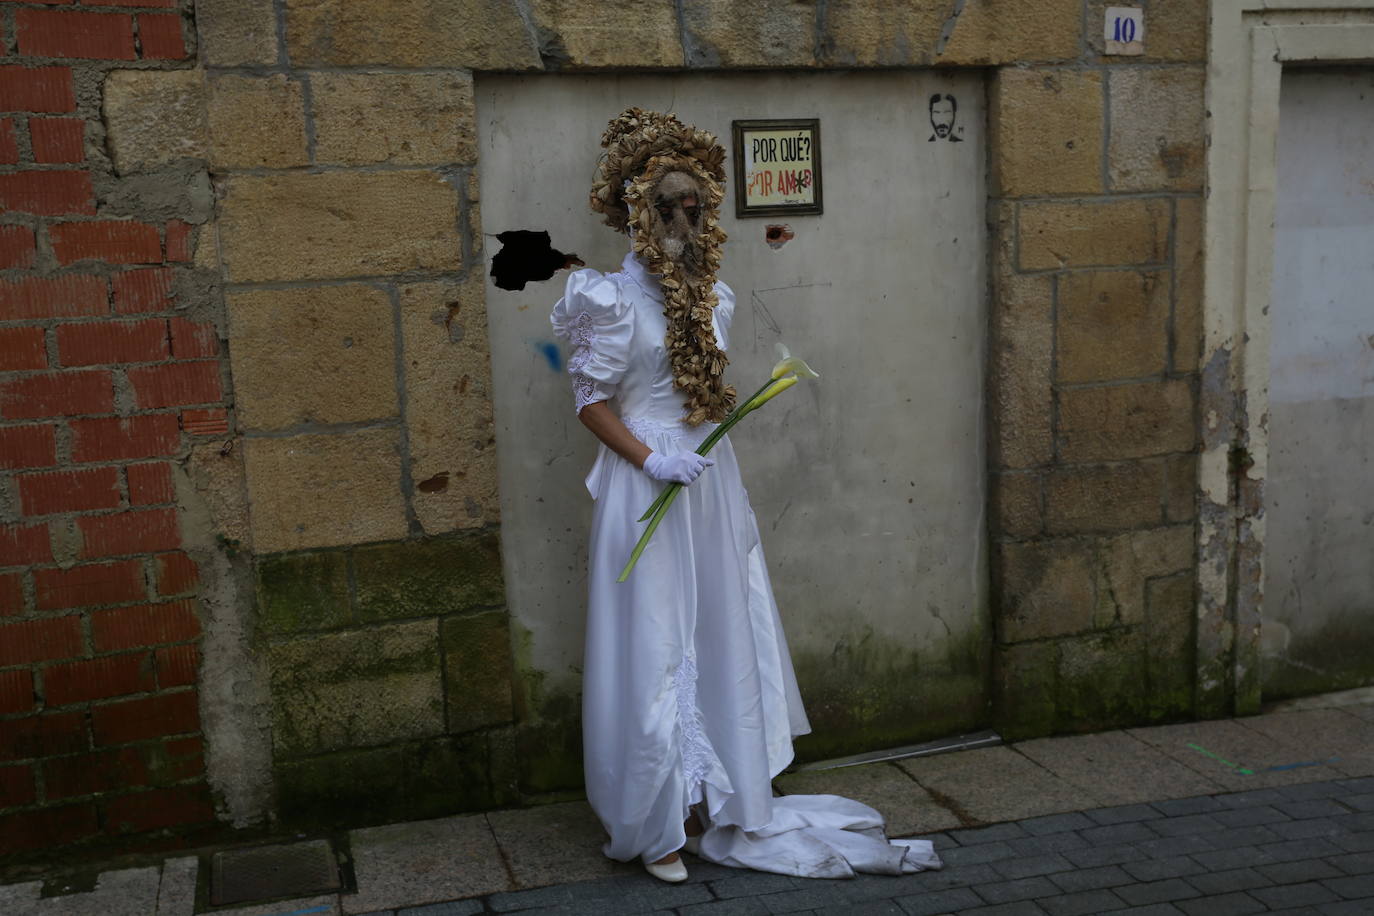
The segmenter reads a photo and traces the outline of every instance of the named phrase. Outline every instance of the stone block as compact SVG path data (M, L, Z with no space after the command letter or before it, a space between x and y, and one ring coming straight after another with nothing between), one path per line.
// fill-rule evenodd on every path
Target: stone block
M1157 717L1191 712L1196 669L1195 657L1196 573L1188 570L1168 576L1149 580L1145 584L1146 598L1145 633L1147 650L1146 669L1152 713Z
M217 169L286 168L309 165L302 86L299 81L284 75L248 76L226 74L211 77L207 89L207 113L210 142L210 164Z
M1202 62L1207 58L1206 46L1209 27L1209 5L1192 0L1151 0L1147 15L1149 19L1145 59Z
M1146 745L1125 733L1117 731L1093 735L1049 738L1017 744L1016 750L1081 790L1085 796L1085 806L1094 803L1108 805L1143 805L1155 801L1207 795L1216 791L1216 786L1157 749ZM1139 816L1151 816L1157 813L1147 807ZM1130 778L1123 778L1123 773L1131 773Z
M1266 772L1265 767L1277 761L1292 762L1311 760L1312 756L1292 752L1257 728L1276 716L1251 716L1243 720L1229 719L1190 722L1153 728L1129 730L1130 735L1160 750L1185 766L1222 787L1220 791L1237 792L1310 781L1318 778L1321 768L1310 767ZM1264 790L1252 794L1250 798L1233 796L1235 808L1258 804L1277 799ZM1201 746L1222 759L1240 764L1236 769L1224 766L1214 759L1201 754L1190 745ZM1310 752L1314 747L1326 752L1335 751L1324 741L1305 747ZM1256 770L1246 775L1237 771L1242 768Z
M282 438L246 438L244 447L254 549L263 553L401 539L408 533L404 498L401 492L397 429L379 428L336 434L301 435Z
M697 0L682 7L682 28L686 45L686 66L701 68L738 67L815 67L816 29L816 0L788 0L778 3L758 3L747 0Z
M315 130L315 161L320 164L367 165L382 163L405 165L437 165L475 162L477 157L474 98L471 74L464 72L434 73L318 73L311 76L312 107Z
M600 0L594 3L583 0L532 0L531 12L539 40L539 53L548 69L581 69L627 67L682 67L684 57L675 3L670 0Z
M445 281L405 285L401 289L401 322L404 352L405 413L412 477L417 487L412 499L415 513L426 534L440 534L459 529L479 527L500 520L488 337L482 276L475 276L462 283Z
M1082 792L1009 747L1002 746L902 760L897 764L927 790L958 801L961 809L971 818L987 824L1079 810L1083 807Z
M277 19L273 0L198 0L195 9L195 23L199 38L199 47L207 67L275 66L278 62Z
M350 913L370 912L398 901L432 902L505 889L507 879L484 818L450 819L472 821L474 829L461 829L449 838L426 829L440 822L419 820L465 811L482 810L502 802L489 793L485 736L458 737L442 736L388 746L335 752L294 760L277 759L273 768L276 808L282 823L296 829L349 828L400 821L374 830L351 830L351 843L360 887L358 895L350 895Z
M207 156L208 136L205 113L204 72L197 70L113 70L105 77L102 112L106 128L106 140L116 171L122 173L151 170L187 159L203 159Z
M500 606L505 600L498 536L493 530L468 536L413 541L364 547L354 551L357 611L359 619L369 621L461 613Z
M906 836L960 827L962 823L957 816L909 778L901 769L890 762L825 770L796 772L780 776L774 783L784 794L831 794L853 799L877 809L883 816L888 836Z
M389 0L304 0L287 4L286 33L291 61L298 66L388 66L402 68L463 68L477 70L537 70L541 65L535 42L515 3L504 0L411 0L402 4Z
M520 788L521 759L518 753L518 743L515 736L520 726L507 727L484 730L480 735L485 739L488 751L487 764L490 777L490 790L496 805L501 807L521 804L524 800Z
M231 283L248 283L385 275L414 270L456 270L462 265L457 225L457 190L437 174L425 171L370 172L285 173L264 177L241 175L226 180L221 209L220 231L225 268Z
M1145 717L1149 706L1146 691L1141 689L1145 681L1145 649L1143 636L1136 632L1116 630L1059 641L1057 725L1060 730L1098 731L1135 723Z
M1082 6L1080 0L1044 0L1031 4L1018 0L966 0L961 10L944 25L948 38L935 62L945 65L989 65L1076 59L1079 55L1082 26Z
M260 628L270 634L287 634L309 631L337 629L346 626L351 620L346 554L340 552L274 555L260 557L256 565Z
M1205 174L1204 93L1205 72L1202 67L1177 69L1115 69L1108 76L1112 116L1108 144L1108 175L1113 191L1201 190Z
M489 813L487 820L514 878L516 886L522 888L538 888L560 883L588 881L628 873L630 868L607 857L601 852L605 842L605 831L586 801L579 800Z
M884 66L925 65L933 62L949 10L937 4L877 3L860 0L831 0L825 6L821 56L829 66Z
M1037 473L998 473L992 475L989 495L992 530L997 534L1014 537L1029 537L1040 533L1043 527L1042 510L1042 479Z
M1104 89L1102 73L1094 71L1048 70L1008 68L997 71L991 87L989 121L991 137L993 193L1006 197L1076 193L1087 194L1103 192L1102 153Z
M1070 462L1132 458L1191 451L1195 444L1194 396L1192 384L1186 380L1164 380L1093 388L1071 389L1060 392L1059 426L1061 458Z
M994 576L1000 595L1001 614L997 622L999 643L1012 643L1091 630L1097 600L1092 545L1075 538L1023 543L1004 543L996 547Z
M492 739L492 749L505 752L518 766L518 786L524 796L581 789L583 785L583 756L580 707L581 695L560 692L551 711L549 703L542 703L541 717L512 730L486 733L506 736Z
M440 637L443 648L447 703L447 725L449 733L460 733L510 722L513 718L512 676L512 651L507 612L493 611L480 614L445 618L440 625Z
M993 705L992 714L994 726L1005 739L1012 740L1049 734L1053 731L1055 720L1055 690L1057 659L1057 649L1052 641L1040 641L1007 646L997 646L993 651Z
M436 620L425 620L362 630L295 638L268 648L273 704L273 744L277 757L292 757L438 735L444 732L442 676Z
M1052 280L1045 276L1028 277L1013 273L1010 264L1014 235L1010 204L1000 207L997 240L999 257L994 279L990 348L989 397L991 420L990 458L994 467L1022 468L1044 464L1052 458L1052 377L1054 329Z
M1063 275L1058 279L1057 340L1057 382L1077 383L1160 375L1166 370L1171 290L1170 273L1158 271L1098 271Z
M1198 456L1192 453L1169 457L1165 462L1166 487L1165 498L1166 520L1170 522L1183 522L1192 521L1196 516L1198 492Z
M1116 531L1159 524L1161 520L1162 466L1157 462L1135 462L1115 465L1068 468L1051 472L1046 483L1046 528L1049 533L1058 534L1098 531Z
M1099 545L1101 559L1096 563L1098 607L1094 622L1098 628L1121 625L1137 625L1147 620L1147 583L1154 578L1191 570L1194 564L1194 535L1190 525L1136 531L1109 539Z
M345 423L392 417L399 413L395 376L395 337L393 308L388 293L371 286L345 285L250 291L228 295L230 351L239 419L243 428L251 430L279 430L307 423Z
M1087 0L1087 43L1090 55L1095 55L1103 62L1127 65L1141 62L1178 61L1205 62L1208 27L1208 4L1194 0L1152 0L1145 12L1145 31L1144 52L1142 56L1105 56L1104 22L1106 7L1122 5L1119 0Z
M1166 258L1171 212L1170 201L1157 199L1131 199L1093 202L1052 201L1019 204L1020 270L1044 270L1076 267L1161 264Z
M1200 198L1181 198L1176 201L1176 220L1174 250L1175 278L1175 299L1172 336L1173 347L1172 366L1175 371L1190 372L1199 370L1203 339L1204 278L1204 200Z

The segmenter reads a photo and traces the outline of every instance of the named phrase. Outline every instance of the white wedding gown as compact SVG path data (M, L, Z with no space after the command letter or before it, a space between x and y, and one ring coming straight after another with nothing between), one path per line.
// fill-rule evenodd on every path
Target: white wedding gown
M849 877L857 871L897 874L941 867L929 841L887 841L881 815L861 803L829 795L772 797L771 780L792 761L792 738L809 731L759 542L760 535L727 437L710 452L716 463L678 496L625 584L615 582L643 529L638 519L663 487L603 445L585 482L595 500L589 554L589 602L583 696L584 764L588 798L610 837L604 852L613 859L654 861L682 847L688 806L703 802L710 819L701 843L701 857L723 864L807 877ZM669 454L694 450L714 426L687 427L681 420L685 398L673 388L664 341L666 322L658 280L630 253L618 273L573 272L551 318L556 334L570 342L576 408L607 399L634 435L658 453ZM725 350L735 302L729 287L717 283L716 336Z

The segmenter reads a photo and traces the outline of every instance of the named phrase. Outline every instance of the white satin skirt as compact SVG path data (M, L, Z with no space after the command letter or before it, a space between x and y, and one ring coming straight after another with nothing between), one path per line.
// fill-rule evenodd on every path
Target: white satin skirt
M728 437L709 453L716 463L679 494L626 583L615 582L646 524L637 521L663 487L603 445L586 483L595 501L589 553L589 600L583 692L584 765L588 798L609 836L604 852L613 859L655 861L683 847L689 806L700 805L708 820L701 856L717 863L804 877L848 877L859 871L900 874L941 867L929 841L887 841L881 815L863 804L831 795L772 797L771 782L793 759L792 738L809 730L759 541L758 530ZM626 426L652 449L666 455L695 449L711 428L625 417Z

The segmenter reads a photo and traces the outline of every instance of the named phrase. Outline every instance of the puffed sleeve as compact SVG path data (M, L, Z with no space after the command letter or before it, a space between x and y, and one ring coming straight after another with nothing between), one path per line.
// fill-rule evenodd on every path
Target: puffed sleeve
M736 304L735 296L731 288L724 283L717 281L714 288L717 298L717 304L715 308L715 322L718 333L718 345L721 350L728 350L730 330Z
M633 304L621 297L618 284L592 268L572 272L568 279L564 297L555 304L551 317L554 334L572 345L567 369L572 378L576 412L589 404L611 399L627 368L633 329Z

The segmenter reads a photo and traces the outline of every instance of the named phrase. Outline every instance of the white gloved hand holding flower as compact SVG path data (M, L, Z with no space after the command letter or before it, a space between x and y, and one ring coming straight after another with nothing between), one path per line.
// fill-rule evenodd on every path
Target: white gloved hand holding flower
M643 471L654 480L665 483L676 483L682 485L688 485L695 481L704 469L715 465L714 460L692 452L667 455L652 451L643 461Z

